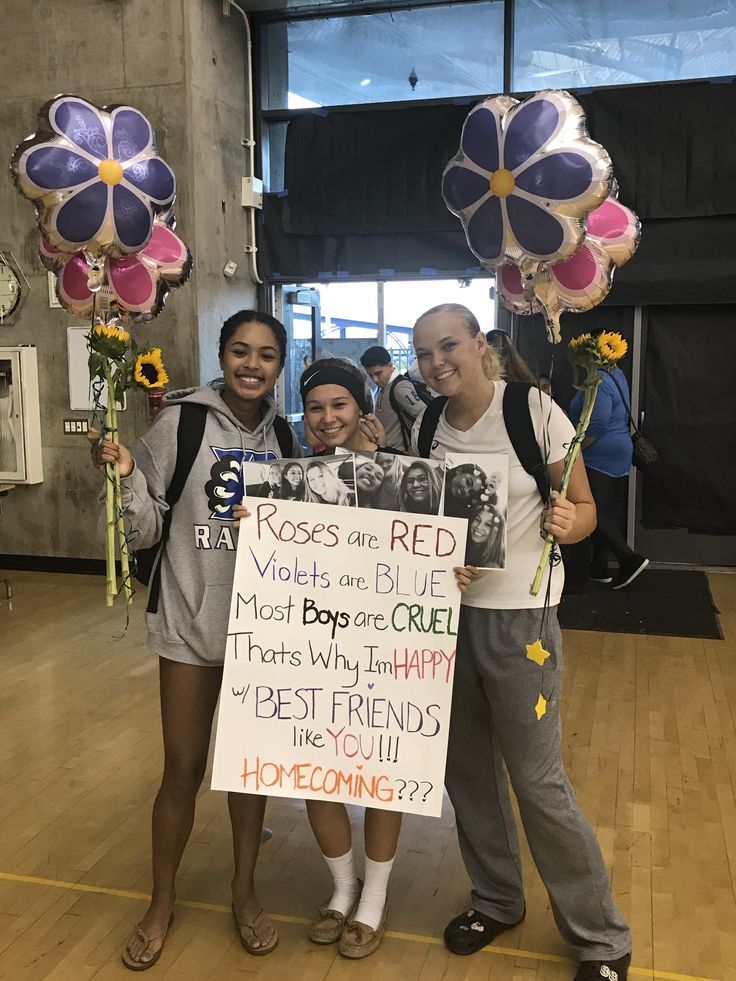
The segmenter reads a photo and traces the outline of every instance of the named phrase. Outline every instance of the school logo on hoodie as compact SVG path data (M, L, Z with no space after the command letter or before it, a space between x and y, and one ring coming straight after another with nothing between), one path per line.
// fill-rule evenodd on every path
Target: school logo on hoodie
M211 447L216 459L210 470L210 479L205 485L205 491L211 511L210 518L225 521L232 521L232 507L242 501L244 490L242 480L242 462L274 460L279 457L272 451L254 451L240 447L229 449Z

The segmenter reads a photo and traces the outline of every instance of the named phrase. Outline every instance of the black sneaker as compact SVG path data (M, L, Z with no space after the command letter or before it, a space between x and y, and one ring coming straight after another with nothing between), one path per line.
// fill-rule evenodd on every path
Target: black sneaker
M523 921L526 910L519 921L515 923L506 923L498 921L474 909L469 909L449 922L444 932L444 940L447 947L451 952L460 955L470 955L480 950L489 944L501 933L513 928Z
M600 569L598 570L591 570L590 575L591 581L603 584L609 584L614 580L610 570L604 569Z
M604 961L582 961L573 981L626 981L631 958L630 952L619 959Z
M611 588L615 590L619 590L628 586L649 564L649 560L641 555L634 554L622 563L618 574L614 580Z

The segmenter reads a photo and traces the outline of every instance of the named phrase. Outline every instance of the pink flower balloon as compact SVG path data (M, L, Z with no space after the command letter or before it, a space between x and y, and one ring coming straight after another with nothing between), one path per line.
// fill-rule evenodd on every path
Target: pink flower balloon
M540 313L544 315L550 338L556 344L560 339L559 319L563 312L582 312L592 309L603 300L611 288L614 271L631 258L639 244L641 227L637 216L611 196L586 218L586 236L579 250L570 258L560 262L542 265L532 280L524 285L519 268L510 262L501 267L498 283L501 302L514 313L525 315Z
M108 256L104 259L101 289L95 295L88 285L89 269L87 260L82 252L71 254L61 252L42 238L39 250L40 259L48 269L57 275L57 295L63 308L72 314L84 319L91 319L93 312L100 316L108 314L118 318L128 328L154 319L162 310L169 291L183 284L189 277L192 265L192 256L187 247L171 229L172 219L156 218L150 240L141 252L120 258Z

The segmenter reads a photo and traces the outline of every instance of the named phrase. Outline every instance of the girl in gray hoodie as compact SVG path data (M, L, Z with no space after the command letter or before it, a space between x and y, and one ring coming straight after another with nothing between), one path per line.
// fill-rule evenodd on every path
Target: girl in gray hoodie
M242 462L301 455L294 431L288 433L292 445L283 453L274 426L276 411L271 393L285 362L287 337L283 325L266 313L246 310L229 317L222 328L218 353L224 378L208 386L171 393L150 431L130 450L90 430L94 462L102 469L107 462L119 462L125 515L133 530L136 549L155 545L161 538L164 516L169 509L165 496L176 466L178 425L182 404L196 404L206 413L203 439L180 498L173 509L169 534L160 558L160 591L157 612L147 613L148 645L159 656L161 705L165 757L163 777L153 808L153 892L150 906L127 940L122 961L131 970L146 970L159 959L174 910L176 873L193 824L195 801L206 767L212 721L221 683L236 544L232 529L232 507L242 499ZM241 942L249 954L269 954L278 944L278 934L256 898L253 879L267 798L231 792L228 799L233 835L235 866L232 884L232 907Z

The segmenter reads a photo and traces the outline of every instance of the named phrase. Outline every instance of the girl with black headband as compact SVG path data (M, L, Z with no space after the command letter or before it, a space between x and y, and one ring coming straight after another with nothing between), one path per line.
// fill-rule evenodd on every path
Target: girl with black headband
M373 952L381 942L385 927L387 908L386 893L401 826L401 813L367 808L365 816L365 883L361 891L355 872L350 821L344 805L333 801L307 800L307 809L311 825L333 878L334 888L331 898L322 906L310 924L309 935L314 942L326 944L339 941L340 954L353 958L362 958ZM383 428L371 411L372 407L366 378L358 367L341 359L320 359L307 368L300 379L306 421L312 431L325 445L329 454L337 447L359 451L377 451Z

